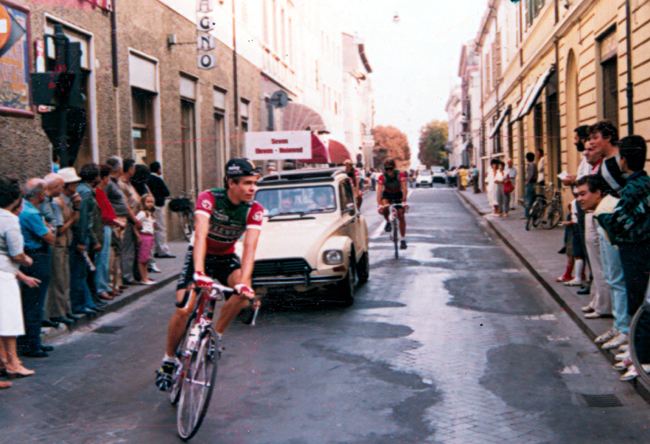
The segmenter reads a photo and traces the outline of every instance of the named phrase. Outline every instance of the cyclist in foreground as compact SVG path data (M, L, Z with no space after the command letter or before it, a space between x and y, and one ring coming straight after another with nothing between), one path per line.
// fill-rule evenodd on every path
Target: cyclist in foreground
M390 233L389 214L390 209L387 205L396 204L397 215L399 222L401 239L400 249L404 250L408 247L405 238L406 233L405 212L404 204L406 204L408 192L407 177L405 173L396 170L396 164L394 159L389 157L385 159L383 167L384 173L379 175L377 182L377 193L378 211L386 219L385 231Z
M166 352L160 370L157 371L156 384L159 389L164 391L169 390L177 363L174 353L183 336L188 319L192 312L196 301L197 293L192 291L196 283L199 288L211 291L215 280L234 289L237 293L228 299L223 306L215 327L219 339L241 310L247 307L255 297L252 287L252 276L255 254L263 220L263 206L253 201L260 172L249 159L231 159L226 166L225 188L205 190L197 198L193 247L190 243L183 270L178 281L176 296L177 302L184 305L176 310L169 324ZM242 261L235 255L235 243L244 233ZM259 307L259 301L254 301L253 308Z

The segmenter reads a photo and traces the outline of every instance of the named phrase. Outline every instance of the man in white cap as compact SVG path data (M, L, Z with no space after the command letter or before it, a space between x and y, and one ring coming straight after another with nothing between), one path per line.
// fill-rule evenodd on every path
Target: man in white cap
M78 209L81 199L76 192L77 186L81 180L72 167L59 169L58 176L64 185L58 195L53 197L52 206L60 212L62 221L60 225L56 226L56 240L52 250L50 266L51 273L50 282L46 303L46 318L55 323L63 323L69 325L78 318L72 314L69 290L70 290L69 247L72 239L71 226L77 222L79 215Z

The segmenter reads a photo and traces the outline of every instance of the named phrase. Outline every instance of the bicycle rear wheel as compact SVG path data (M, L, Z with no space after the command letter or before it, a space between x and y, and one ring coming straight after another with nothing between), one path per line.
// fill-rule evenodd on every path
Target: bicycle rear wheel
M552 205L552 210L548 214L547 225L546 229L552 229L558 226L560 222L562 215L561 207L560 203L556 201Z
M532 221L532 225L537 228L541 223L544 211L545 204L540 200L536 200L533 205L531 209Z
M177 423L178 433L181 439L186 441L192 438L200 427L208 409L216 378L218 362L217 337L213 327L209 326L202 334L195 350L186 369L181 388L181 394L177 410Z
M192 352L187 350L187 343L191 329L196 317L196 311L190 318L187 323L184 336L177 348L175 356L180 363L173 377L173 383L169 394L171 405L176 406L179 400L181 394L182 382L183 381L185 372L187 371L188 363L191 357L190 354Z
M393 222L393 238L395 253L395 259L399 259L399 223L398 219L394 219Z

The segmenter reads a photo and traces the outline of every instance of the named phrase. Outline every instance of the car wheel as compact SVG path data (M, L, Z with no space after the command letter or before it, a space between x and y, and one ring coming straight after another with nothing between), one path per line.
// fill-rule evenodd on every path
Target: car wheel
M354 266L350 266L347 273L345 277L341 282L336 285L335 291L337 300L341 302L345 306L351 306L354 302L355 278L356 277L355 268ZM349 263L354 265L354 257L351 257Z
M369 278L369 253L367 252L362 255L360 260L357 265L357 269L356 271L358 280L360 284L367 282Z

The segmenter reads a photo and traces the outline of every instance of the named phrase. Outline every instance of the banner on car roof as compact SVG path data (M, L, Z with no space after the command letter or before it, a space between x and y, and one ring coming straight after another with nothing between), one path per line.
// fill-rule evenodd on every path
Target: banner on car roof
M247 132L245 135L246 157L252 160L287 160L291 159L295 160L312 158L312 152L311 131L275 131L273 132Z

